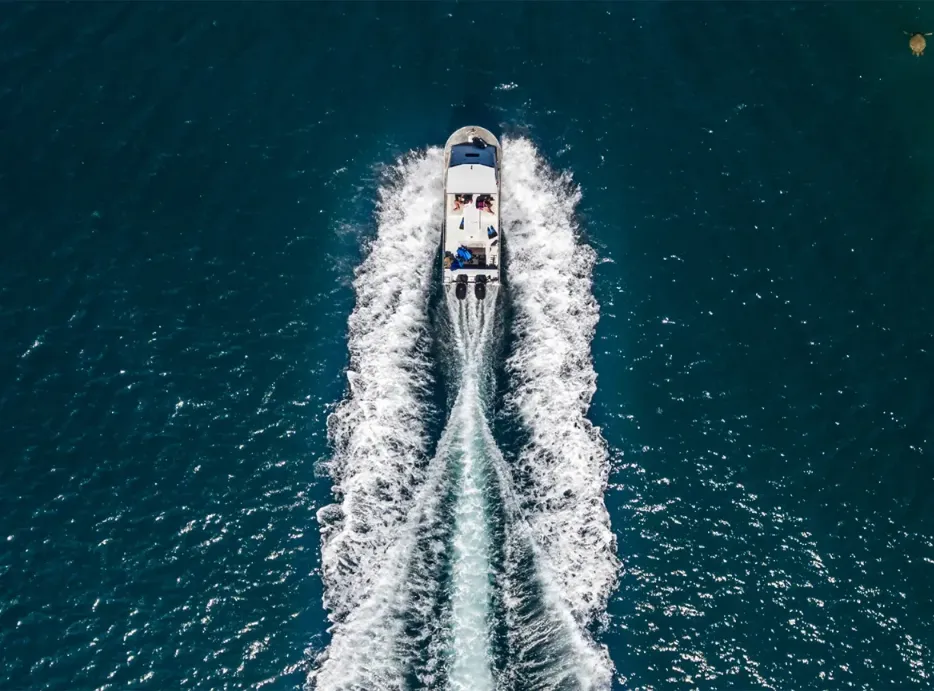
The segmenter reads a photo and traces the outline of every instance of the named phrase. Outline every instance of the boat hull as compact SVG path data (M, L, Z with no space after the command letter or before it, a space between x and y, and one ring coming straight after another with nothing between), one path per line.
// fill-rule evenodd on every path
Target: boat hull
M454 132L445 143L444 153L442 247L442 283L448 289L454 289L458 298L466 297L466 292L459 284L466 283L478 299L484 299L488 286L495 286L501 281L502 231L500 222L501 148L499 141L488 129L469 125Z

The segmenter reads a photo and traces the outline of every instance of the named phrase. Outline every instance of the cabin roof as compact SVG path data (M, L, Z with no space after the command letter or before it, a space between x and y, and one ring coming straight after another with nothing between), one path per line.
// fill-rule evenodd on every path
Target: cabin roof
M479 165L461 165L452 167L448 171L446 188L447 194L493 194L498 193L495 168Z
M463 143L451 146L449 167L469 164L480 165L495 168L495 147L489 146L481 146L471 143Z

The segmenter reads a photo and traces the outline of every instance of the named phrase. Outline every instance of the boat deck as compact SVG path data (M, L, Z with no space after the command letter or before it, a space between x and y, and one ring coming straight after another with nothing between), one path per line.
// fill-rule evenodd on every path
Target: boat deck
M473 199L465 204L458 204L456 198L464 195L447 194L446 198L445 229L445 242L444 251L446 280L454 281L459 273L466 271L472 280L477 274L485 274L490 279L498 277L500 252L498 206L499 200L496 194L481 195L484 199L489 199L492 209L478 209L476 203L478 195L472 195ZM469 261L462 261L462 269L450 270L450 257L457 257L457 250L462 247L466 248L473 256ZM490 237L489 228L493 228L495 235Z
M445 144L444 165L444 210L442 260L442 282L446 285L457 284L457 296L462 299L466 293L461 286L465 283L476 284L476 296L483 300L484 283L500 281L502 250L502 231L500 225L500 144L492 133L482 127L468 126L459 129L450 136Z

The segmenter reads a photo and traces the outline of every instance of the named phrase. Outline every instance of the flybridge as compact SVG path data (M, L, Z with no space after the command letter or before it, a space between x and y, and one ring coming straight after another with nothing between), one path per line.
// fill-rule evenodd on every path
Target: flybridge
M456 296L462 300L466 297L469 284L473 284L476 298L485 298L487 285L500 282L501 238L499 200L500 192L501 147L498 141L489 131L479 127L465 127L456 131L446 142L444 154L444 224L442 228L442 241L443 283L446 288L454 288Z

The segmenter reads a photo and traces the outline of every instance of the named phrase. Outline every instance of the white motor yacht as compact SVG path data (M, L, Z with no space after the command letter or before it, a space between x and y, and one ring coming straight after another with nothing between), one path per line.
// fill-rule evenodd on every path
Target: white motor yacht
M495 136L485 128L469 126L460 129L450 136L444 148L444 221L442 232L443 285L448 289L454 289L457 298L464 299L469 289L473 289L477 299L484 299L488 284L498 284L500 280L502 233L500 223L500 187L501 147Z

